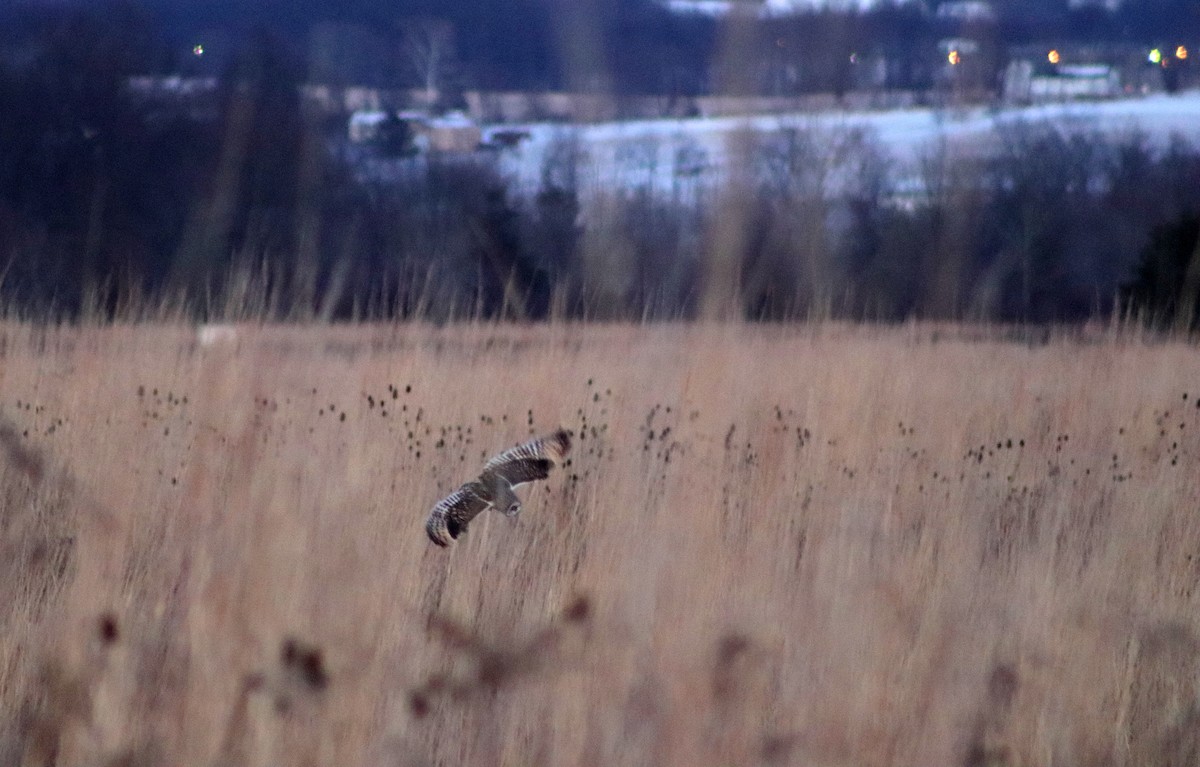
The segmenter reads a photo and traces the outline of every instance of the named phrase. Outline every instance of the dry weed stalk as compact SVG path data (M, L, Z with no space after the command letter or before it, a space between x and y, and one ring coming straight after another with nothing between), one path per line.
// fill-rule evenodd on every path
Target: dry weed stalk
M585 641L592 617L590 602L586 596L577 596L563 611L559 618L526 641L498 643L487 640L466 626L448 617L433 614L429 620L429 631L468 668L457 672L432 674L409 691L409 705L413 716L418 719L426 718L437 700L442 698L458 703L466 703L475 696L491 694L519 680L561 670L568 661L563 654L568 631L574 631ZM586 651L586 645L576 651Z
M1030 337L948 327L854 328L829 324L800 328L733 325L241 327L234 347L199 351L191 327L152 326L36 332L11 325L0 371L0 567L17 594L0 615L0 761L68 764L533 764L1092 765L1194 764L1200 585L1199 395L1200 363L1192 346L1101 337ZM450 553L430 547L421 530L426 504L492 447L557 422L574 429L580 442L559 484L531 492L519 523L489 518ZM570 593L589 594L564 615L560 607Z

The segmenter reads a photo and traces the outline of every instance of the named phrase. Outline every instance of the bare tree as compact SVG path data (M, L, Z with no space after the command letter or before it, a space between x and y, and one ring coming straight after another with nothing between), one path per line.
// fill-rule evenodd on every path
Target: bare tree
M407 22L403 28L402 39L402 51L424 88L428 102L433 103L438 97L439 91L454 56L454 25L447 20L434 18L418 18Z

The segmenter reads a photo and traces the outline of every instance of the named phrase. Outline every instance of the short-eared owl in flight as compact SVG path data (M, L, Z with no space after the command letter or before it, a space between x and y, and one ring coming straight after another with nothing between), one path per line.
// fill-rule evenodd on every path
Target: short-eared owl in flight
M521 511L521 504L513 489L526 483L547 478L552 468L561 464L571 447L571 438L567 431L561 429L550 435L530 440L496 455L487 462L478 478L464 484L435 505L426 521L426 532L434 544L444 547L464 534L469 523L479 514L492 507L510 517L514 517Z

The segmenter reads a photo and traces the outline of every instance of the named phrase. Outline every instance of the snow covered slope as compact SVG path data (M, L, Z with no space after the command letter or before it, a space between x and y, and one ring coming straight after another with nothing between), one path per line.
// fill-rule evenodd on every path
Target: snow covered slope
M891 160L891 181L901 188L912 185L920 160L941 145L957 153L988 153L998 127L1007 124L1048 122L1066 131L1097 132L1117 138L1141 133L1160 146L1175 136L1200 145L1200 91L1183 94L1098 102L1043 105L995 110L980 108L957 110L911 109L880 112L827 112L807 114L618 122L579 126L538 123L519 127L531 136L517 148L502 152L501 167L520 191L533 193L547 175L563 174L572 165L581 195L644 193L686 199L723 181L744 162L746 141L761 143L792 132L812 141L835 144L857 130L876 143Z

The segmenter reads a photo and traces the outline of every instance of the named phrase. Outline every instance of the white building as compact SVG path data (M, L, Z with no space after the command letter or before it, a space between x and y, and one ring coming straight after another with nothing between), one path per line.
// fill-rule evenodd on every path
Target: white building
M867 10L877 4L878 0L659 0L671 10L682 13L693 13L717 16L722 16L734 11L741 11L762 17L779 16L802 13L825 8L856 11Z
M1015 103L1037 103L1091 99L1104 99L1116 97L1121 93L1120 75L1115 68L1106 64L1060 65L1052 72L1036 74L1034 65L1029 60L1018 60L1009 64L1004 77L1004 96L1007 101Z
M479 125L462 112L452 112L440 117L433 117L423 112L415 111L360 110L351 114L347 127L347 137L352 143L363 144L384 139L383 131L386 123L393 119L405 124L411 132L412 147L418 152L465 153L476 151L482 143L482 131Z
M352 113L349 119L347 130L349 140L354 143L364 143L379 139L381 127L389 118L389 112L377 109L360 109Z
M991 22L997 18L992 4L984 0L955 0L951 2L945 2L938 6L936 14L938 18L952 19L960 21Z
M1031 78L1030 85L1029 100L1035 102L1073 100L1091 98L1110 98L1120 94L1120 79L1115 70L1107 65L1074 65L1072 66L1060 66L1056 74L1035 76Z
M1068 8L1075 9L1090 7L1099 7L1111 12L1119 9L1123 3L1123 0L1068 0Z

